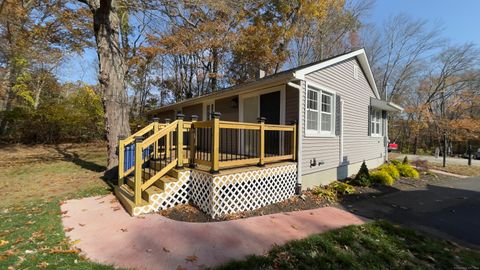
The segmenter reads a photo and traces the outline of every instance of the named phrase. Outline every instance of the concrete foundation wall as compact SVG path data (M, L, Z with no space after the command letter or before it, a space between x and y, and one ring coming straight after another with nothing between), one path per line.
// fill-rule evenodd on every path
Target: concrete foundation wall
M358 172L362 163L363 162L357 162L357 163L346 165L341 166L316 172L310 174L306 174L302 175L302 191L317 186L322 185L326 185L336 180L344 179ZM383 157L379 158L371 159L365 161L368 169L372 169L376 168L384 163L385 159Z

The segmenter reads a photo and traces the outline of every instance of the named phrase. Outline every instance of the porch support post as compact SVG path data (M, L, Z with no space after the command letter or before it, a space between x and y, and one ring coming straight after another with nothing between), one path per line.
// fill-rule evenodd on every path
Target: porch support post
M153 154L154 156L154 160L158 160L159 158L159 149L158 141L157 141L153 144L154 148ZM153 121L153 133L156 134L159 130L159 118L156 117L152 119Z
M118 183L117 183L119 187L123 185L124 183L124 171L125 149L125 145L123 141L125 138L125 136L121 135L122 136L118 136L118 157L119 161L118 166Z
M265 162L264 160L265 158L265 124L266 118L264 117L261 117L257 118L258 122L260 125L259 145L259 161L258 166L264 166Z
M170 144L171 139L170 136L171 132L168 132L165 137L165 159L169 158L170 156L170 148L171 142ZM170 119L169 118L165 118L165 124L169 125L168 124L170 123Z
M177 163L176 168L178 169L182 169L183 167L183 158L184 154L183 145L183 123L184 115L179 113L177 116L178 123L177 128L177 139L176 144L177 156L176 154L177 159Z
M190 162L189 167L191 168L195 168L196 164L195 165L196 147L196 132L194 124L196 123L198 119L198 115L192 115L191 117L191 121L192 123L190 129L189 135L190 147L190 156L189 158Z
M221 115L221 113L219 112L214 112L211 114L212 132L212 140L211 159L211 173L214 174L219 172L219 158L220 130L219 123Z
M295 161L297 160L297 155L296 150L297 146L296 142L297 132L297 125L296 121L292 121L293 128L292 133L291 147L292 151L292 160Z
M134 201L135 205L140 205L142 200L141 195L142 178L142 174L143 154L142 147L143 137L136 137L135 140L135 164L134 185Z

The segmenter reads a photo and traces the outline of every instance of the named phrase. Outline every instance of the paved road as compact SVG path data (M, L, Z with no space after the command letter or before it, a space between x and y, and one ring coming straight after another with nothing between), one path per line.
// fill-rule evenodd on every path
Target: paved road
M432 234L475 248L480 248L480 176L466 179L459 179L455 178L442 180L429 185L425 188L406 191L398 191L374 198L370 198L355 202L342 206L348 209L355 209L354 213L372 219L384 219Z
M440 156L439 158L435 158L435 156L417 155L406 155L410 161L419 159L422 160L426 160L430 162L437 163L442 163L444 159ZM460 158L447 157L447 164L466 165L468 165L468 159ZM478 160L472 159L472 165L475 166L480 166L480 160ZM397 158L402 160L405 156L405 154L399 154L401 155Z

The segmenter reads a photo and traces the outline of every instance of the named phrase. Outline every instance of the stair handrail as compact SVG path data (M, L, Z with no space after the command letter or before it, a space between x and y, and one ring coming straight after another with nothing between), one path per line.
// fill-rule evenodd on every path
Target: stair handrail
M136 137L140 137L143 136L154 129L154 124L155 126L156 122L152 122L138 131L126 138L122 140L122 142L124 145L128 145L134 142Z
M143 179L142 169L143 161L142 154L143 150L149 147L154 144L159 140L164 137L169 135L173 131L177 129L181 121L177 120L156 131L153 135L152 135L142 141L136 142L135 151L136 151L135 158L135 172L134 183L135 181L134 196L135 204L137 205L141 203L141 193L147 189L151 186L158 180L166 174L177 165L178 158L172 159L170 163L163 168L148 179Z

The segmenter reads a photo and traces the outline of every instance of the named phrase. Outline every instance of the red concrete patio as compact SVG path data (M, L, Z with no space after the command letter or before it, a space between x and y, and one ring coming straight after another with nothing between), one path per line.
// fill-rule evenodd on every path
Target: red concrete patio
M263 254L276 244L282 244L290 240L305 238L310 235L353 224L363 224L366 220L350 213L333 207L327 207L311 210L276 214L223 222L209 223L191 223L174 221L157 214L153 214L136 217L129 216L112 195L101 197L94 197L67 201L62 206L62 211L66 211L62 219L68 236L82 252L86 257L93 261L127 268L146 269L195 269L219 265L233 259L241 259L250 254Z

